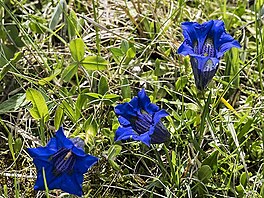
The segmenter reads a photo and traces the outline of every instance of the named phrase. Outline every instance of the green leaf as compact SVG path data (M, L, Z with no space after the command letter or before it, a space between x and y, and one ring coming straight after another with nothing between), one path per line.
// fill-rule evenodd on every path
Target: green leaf
M75 112L71 106L70 105L68 101L64 100L62 102L62 106L65 111L65 112L68 116L68 118L69 116L71 120L75 122L77 121L75 118Z
M110 159L115 160L116 158L120 153L122 149L122 146L118 145L112 145L108 150L108 159Z
M108 94L103 96L103 101L106 105L110 105L116 102L120 97L119 95L113 94Z
M97 123L94 118L93 115L90 115L90 116L86 121L84 124L84 128L85 132L86 140L87 141L90 143L92 143L92 142L98 131L98 127Z
M14 151L16 155L19 153L22 147L22 139L18 137L19 138L16 138L14 145Z
M106 78L103 76L102 75L99 81L98 88L98 93L102 95L105 95L107 92L109 88L108 86L108 82Z
M44 98L40 92L32 88L29 88L26 92L26 99L32 102L33 107L30 109L30 113L33 118L38 120L44 118L44 122L46 122L48 120L49 116L48 112L48 108L47 106Z
M131 47L131 49L130 47L126 53L127 58L131 59L135 57L136 54L135 47Z
M118 57L123 57L124 56L124 52L119 48L112 47L111 46L110 51L113 55L113 56Z
M120 171L120 166L113 160L109 159L108 161L113 168L113 169L118 171L119 169Z
M80 38L76 38L78 39L75 39L70 42L70 47L69 45L70 51L72 56L75 61L79 62L83 59L85 52L85 45L82 39Z
M238 140L242 140L240 139L244 137L246 133L250 132L251 126L254 120L255 119L253 119L249 117L247 121L240 131L239 132L237 136Z
M68 31L68 35L70 39L74 37L75 36L76 36L77 27L78 25L76 13L72 10L71 10L68 18L67 19L67 25Z
M51 81L52 80L58 75L61 73L61 69L55 69L53 74L50 75L50 76L39 80L38 83L43 86L44 85Z
M128 82L127 78L123 78L122 81L121 91L123 99L130 98L131 98L131 89L129 84L129 80Z
M108 150L108 160L112 167L116 170L120 169L119 168L119 166L115 161L116 157L119 155L122 149L123 148L119 145L112 145Z
M127 52L129 48L129 44L128 41L124 40L121 42L121 49L125 54Z
M246 172L243 172L240 176L240 182L243 187L246 187L247 183L247 176Z
M160 69L161 61L157 58L155 62L155 66L154 75L156 76L160 76Z
M85 93L85 94L88 98L90 100L98 99L102 98L102 95L97 93Z
M182 76L178 78L175 84L175 90L178 91L184 89L187 83L188 83L188 79L187 76Z
M22 55L22 54L21 52L17 52L11 60L9 64L5 64L5 65L2 69L1 73L0 74L0 81L3 79L6 74L12 67L12 65L13 65L21 59Z
M75 115L76 119L79 119L81 114L81 111L87 99L87 95L83 94L79 94L77 98L76 104L75 107Z
M201 181L206 183L207 181L208 183L208 178L209 180L212 176L212 171L210 167L211 166L205 165L203 165L203 167L202 165L198 171L198 179Z
M119 48L118 48L113 47L109 49L112 54L114 59L117 64L120 64L121 61L123 56L126 54Z
M107 68L108 62L109 61L107 61L103 58L99 56L88 56L86 57L85 57L83 61L81 63L83 67L87 70L105 70Z
M30 28L32 32L36 33L41 34L45 33L45 29L38 24L39 23L41 22L35 22L31 21L29 24L29 28Z
M264 197L264 185L263 182L260 190L260 193L261 197Z
M129 64L130 61L135 57L136 53L135 47L132 47L127 50L126 55L125 64Z
M51 20L49 24L49 28L52 30L54 30L57 25L58 24L60 20L60 17L62 14L64 10L66 13L67 5L65 1L66 0L60 0L57 5L55 9L51 18Z
M62 125L64 112L63 109L62 105L59 105L56 110L55 113L54 122L54 126L57 131L61 125Z
M62 79L67 82L70 81L73 76L77 73L78 69L78 64L76 63L72 63L71 65L67 66L64 70L62 74Z
M217 160L219 151L215 150L217 151L215 151L206 158L202 163L202 165L206 165L210 166L211 169L216 171L217 167Z
M11 153L13 159L15 162L15 156L13 144L14 144L14 141L12 133L8 133L8 142L9 150Z
M26 96L26 94L22 93L18 93L20 94L17 94L11 97L7 100L1 103L0 106L0 114L6 113L12 111L16 111L22 104L25 100Z

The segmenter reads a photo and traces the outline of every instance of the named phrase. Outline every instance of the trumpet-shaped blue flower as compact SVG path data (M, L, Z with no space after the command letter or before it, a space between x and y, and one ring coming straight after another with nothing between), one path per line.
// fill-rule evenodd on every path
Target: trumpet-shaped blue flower
M169 114L164 110L160 110L158 106L154 104L152 104L144 89L138 92L138 96L133 98L129 103L120 104L115 107L115 112L118 116L120 126L117 130L115 136L115 141L126 140L131 139L142 142L148 146L152 143L153 144L157 144L162 143L166 141L170 138L170 134L161 121L161 119Z
M84 142L79 138L68 139L64 134L62 126L56 133L55 138L51 138L47 145L44 147L32 148L28 148L28 153L33 159L33 161L37 169L37 179L34 188L36 190L45 190L44 179L43 173L45 173L46 180L48 189L60 189L64 191L78 196L82 196L82 190L83 174L92 166L98 161L98 158L91 155L87 155L84 151Z
M229 34L226 33L223 21L219 20L210 20L210 21L200 24L196 22L182 22L182 28L184 37L184 41L178 50L178 53L185 56L190 54L190 59L195 79L196 86L199 90L203 90L211 80L215 74L217 70L220 59L224 54L227 51L233 47L240 48L240 44Z

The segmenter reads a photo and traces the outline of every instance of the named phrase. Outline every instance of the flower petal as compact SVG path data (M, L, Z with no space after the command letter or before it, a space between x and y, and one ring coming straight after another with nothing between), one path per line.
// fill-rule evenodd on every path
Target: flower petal
M134 136L138 136L137 135L134 131L131 126L129 127L122 127L120 126L116 131L114 140L117 141L123 140L127 140L133 138Z
M84 150L81 149L75 146L73 146L72 149L71 149L74 154L78 156L83 157L87 155L84 151Z
M218 59L205 56L191 56L191 63L195 79L196 86L199 90L203 90L212 79L215 74L217 70L219 61Z
M118 120L120 124L121 125L125 127L129 126L130 125L130 121L129 121L125 118L121 116L120 117L119 115Z
M52 155L57 152L57 149L52 149L48 147L39 147L37 148L27 148L27 151L32 158L38 157L42 158L40 157L47 157ZM56 141L54 138L53 141L55 140Z
M131 101L129 103L133 109L135 113L136 112L140 110L139 103L139 98L137 97L133 97Z
M63 147L69 149L70 149L74 146L73 142L66 137L64 133L64 131L62 127L60 127L56 133L55 136L57 141L58 149Z
M43 174L43 170L42 168L38 170L37 175L37 179L35 183L34 188L36 190L45 190L44 179ZM44 171L46 180L48 187L48 189L53 190L51 189L59 188L59 186L56 186L55 188L51 188L54 186L51 186L49 185L52 180L53 180L57 178L52 174L52 166L48 166L44 168Z
M186 42L182 43L184 44L184 46L179 48L180 49L179 53L185 55L190 54L190 52L191 52L189 47L186 47L186 45L190 45L193 49L194 53L199 54L201 54L201 51L204 43L207 37L207 35L211 28L213 24L213 22L211 19L210 21L200 24L196 22L183 22L182 25L183 34L186 41Z
M66 174L61 178L63 179L61 184L61 188L62 190L71 194L77 195L78 196L82 196L83 193L82 190L83 174L74 173L70 175Z
M139 104L140 108L141 108L151 115L155 112L157 112L159 109L160 108L156 105L150 102L150 98L147 95L144 89L144 87L142 90L138 92Z
M151 140L150 136L148 132L145 133L138 136L134 136L134 138L132 139L139 141L140 141L145 144L149 147L150 147Z
M116 106L114 110L115 110L115 112L119 117L119 115L127 119L128 121L131 117L132 116L136 116L137 114L135 110L134 109L131 104L127 103L123 103L125 104L120 104Z
M44 167L45 168L51 165L50 159L49 157L45 157L41 156L43 157L35 157L33 160L34 165L35 165L37 170L40 170Z
M213 20L214 23L209 33L208 32L208 37L209 37L213 38L214 44L217 51L216 58L221 58L225 52L233 47L239 48L241 47L238 41L235 40L230 34L226 33L225 28L224 22L220 20Z
M78 157L76 160L74 168L74 171L82 174L86 173L90 167L91 167L96 163L97 163L99 159L96 157L91 155L87 155L83 157Z
M160 120L160 119L169 115L164 109L161 110L155 113L153 118L154 124L155 126Z
M189 39L187 39L185 40L184 41L178 49L178 54L184 55L185 56L191 54L195 53L194 52L192 41L191 43Z
M158 144L163 143L169 140L170 136L170 134L166 127L165 127L161 121L160 121L155 125L154 132L151 136L151 143L154 144Z

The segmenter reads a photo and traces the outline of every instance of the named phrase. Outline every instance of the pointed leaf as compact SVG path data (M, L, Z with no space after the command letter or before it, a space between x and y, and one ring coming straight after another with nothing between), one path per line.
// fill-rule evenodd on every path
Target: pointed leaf
M207 182L210 177L211 179L212 174L212 170L211 170L210 166L206 165L203 165L203 167L202 165L198 171L198 179L203 182Z
M67 66L64 70L62 74L62 79L66 81L66 82L70 81L73 76L77 73L78 69L78 64L76 63L72 63L71 65Z
M72 56L75 61L79 62L83 59L85 52L85 45L82 39L80 38L79 38L72 40L70 43L70 51Z
M99 56L87 56L81 63L83 67L87 70L105 70L107 68L108 62L109 61L107 61L103 58Z
M57 131L62 124L63 120L63 115L64 113L62 105L59 105L56 110L55 112L54 123L55 128Z
M0 114L5 113L12 111L16 111L22 104L25 100L26 96L26 94L22 93L22 94L20 93L18 94L17 94L11 97L7 100L6 100L0 104Z
M58 24L60 20L60 16L62 15L64 9L65 11L66 9L67 4L66 4L65 0L60 0L55 9L52 16L51 20L49 24L49 28L52 30L54 30L57 25Z
M32 117L38 120L44 118L44 122L46 122L47 121L49 116L48 112L48 108L47 106L44 98L40 92L34 89L30 88L26 91L26 99L32 102L33 107L30 109L30 113Z
M108 90L108 84L107 79L103 76L102 75L99 81L98 88L98 93L102 95L105 95Z

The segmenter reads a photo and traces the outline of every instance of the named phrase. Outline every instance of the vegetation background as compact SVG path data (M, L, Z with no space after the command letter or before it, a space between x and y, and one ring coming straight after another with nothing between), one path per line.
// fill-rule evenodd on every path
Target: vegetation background
M244 0L178 0L85 0L34 0L0 0L0 164L0 197L75 197L55 189L47 193L33 190L36 173L32 160L26 152L26 148L44 146L62 124L69 137L80 137L84 139L86 152L101 159L86 175L83 184L84 197L264 197L263 157L264 133L264 94L263 71L264 34L263 17L264 13L263 0L248 1ZM177 54L177 50L183 39L180 23L187 21L196 21L201 23L212 19L220 19L224 21L227 32L240 42L242 49L233 49L226 53L216 75L206 91L202 93L197 91L188 57L182 57ZM171 141L165 144L146 146L138 142L114 143L114 134L119 125L113 110L117 104L130 100L143 86L152 100L171 114L162 121L171 133Z

